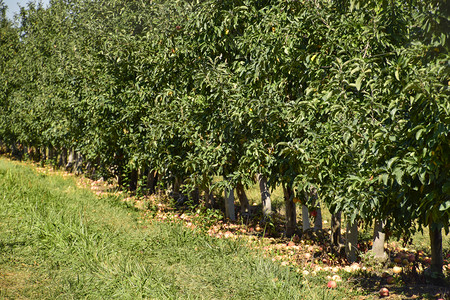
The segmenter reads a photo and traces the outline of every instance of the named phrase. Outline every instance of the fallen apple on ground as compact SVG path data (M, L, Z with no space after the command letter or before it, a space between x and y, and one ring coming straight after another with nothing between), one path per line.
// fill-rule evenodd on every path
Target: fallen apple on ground
M379 292L380 297L385 297L389 296L389 290L386 288L381 288Z
M330 288L336 288L337 284L336 281L332 280L328 282L327 287Z

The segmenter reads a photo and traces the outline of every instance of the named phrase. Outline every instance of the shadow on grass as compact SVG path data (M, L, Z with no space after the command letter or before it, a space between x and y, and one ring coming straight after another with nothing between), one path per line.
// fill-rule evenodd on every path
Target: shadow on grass
M0 241L0 250L6 249L7 248L11 248L21 246L25 246L27 244L26 241L22 241L8 242L4 242Z
M392 299L435 299L437 298L450 299L450 282L449 278L439 280L435 280L427 278L423 275L416 275L412 280L411 275L402 275L403 279L396 284L387 284L386 279L376 275L369 276L361 274L353 279L353 284L358 287L360 287L366 291L373 294L378 294L379 290L384 287L389 289ZM406 286L403 282L405 281L409 283Z

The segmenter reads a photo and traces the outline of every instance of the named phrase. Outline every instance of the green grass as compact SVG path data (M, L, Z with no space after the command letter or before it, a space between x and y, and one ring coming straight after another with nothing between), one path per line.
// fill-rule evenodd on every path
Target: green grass
M312 294L319 299L333 299L327 290L318 288L311 292L311 287L301 285L302 277L287 267L283 267L244 245L243 242L226 239L218 239L186 229L180 225L155 221L151 223L142 222L140 213L126 208L118 198L113 196L97 198L89 191L77 188L73 179L65 179L61 176L38 174L30 167L0 159L0 299L26 298L31 299L134 299L138 298L167 299L311 299Z
M321 272L304 277L290 268L263 256L260 250L251 249L244 240L218 239L204 234L202 230L190 230L177 223L163 222L155 219L149 220L142 211L136 210L117 196L97 197L90 190L78 188L74 179L52 174L37 173L33 167L0 158L0 299L220 299L357 299L361 296L374 300L379 286L371 284L369 288L358 285L354 278L348 281L348 274L340 272L344 279L334 291L326 288L328 273Z

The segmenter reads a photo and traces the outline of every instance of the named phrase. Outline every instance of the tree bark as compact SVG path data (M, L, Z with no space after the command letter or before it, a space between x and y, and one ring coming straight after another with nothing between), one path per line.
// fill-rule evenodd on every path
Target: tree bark
M181 185L183 180L178 176L175 176L174 179L173 185L172 192L175 198L176 197L180 195L180 191Z
M375 258L379 260L385 261L387 259L387 255L385 251L384 250L385 237L385 233L383 232L385 224L383 220L375 220L374 228L373 241L372 252Z
M334 252L340 253L342 240L341 231L341 212L337 212L331 215L331 242L333 249Z
M232 188L226 188L225 191L225 211L226 217L230 219L232 221L236 221L234 199L234 189Z
M215 204L214 197L213 193L212 193L208 187L204 187L203 190L203 200L207 206L207 207L212 208L213 208Z
M267 177L262 175L263 174L258 174L258 178L261 196L262 206L263 204L263 214L264 218L266 218L270 217L272 213L270 193L268 188L267 181Z
M47 159L46 148L44 147L42 148L36 148L38 155L39 159L43 162L45 162Z
M65 164L65 169L70 172L73 172L73 168L76 160L76 154L74 149L72 147L69 151L68 160L66 166Z
M29 152L29 148L28 146L24 146L23 148L23 152L27 159L30 159L29 154L28 156ZM0 148L1 146L1 141L0 143Z
M308 207L306 205L302 205L302 230L303 232L310 229L309 212Z
M18 152L18 150L15 142L11 143L11 154L13 157L17 157L18 155L19 150Z
M358 232L358 228L356 220L352 225L350 222L347 223L346 238L345 250L348 262L355 262L357 258L357 254Z
M162 195L164 192L165 185L163 181L163 174L158 172L157 173L157 185L155 187L155 193L159 194L157 195Z
M443 276L443 263L442 240L442 230L440 227L439 229L434 227L434 226L429 225L429 230L431 249L431 262L430 271L434 273L438 273L438 274Z
M51 146L49 146L48 149L48 159L52 164L52 162L54 159L54 148Z
M243 184L240 182L239 182L236 187L236 190L238 198L240 202L241 208L241 214L248 213L249 213L249 209L250 207L248 198L247 198Z
M322 217L320 205L318 206L317 206L315 210L316 210L316 215L314 221L314 231L318 231L323 229Z
M132 169L129 174L128 185L128 189L131 191L136 191L137 187L138 177L138 170L136 169Z
M192 200L194 204L198 204L199 202L200 196L200 192L198 186L196 186L190 193L190 200Z
M286 236L289 237L293 236L296 232L297 230L296 213L296 209L294 201L293 203L294 194L293 190L289 187L287 187L283 186L284 197L285 199L286 221Z
M80 174L82 173L82 168L83 158L81 154L82 153L79 153L75 152L75 163L74 168L75 174L79 175Z
M146 188L147 188L149 196L150 195L155 194L156 190L157 180L158 176L158 172L154 170L150 170L148 173L147 178Z
M315 213L314 220L314 226L313 230L316 231L322 230L323 227L322 222L322 217L320 203L318 200L318 195L317 190L316 188L312 188L310 191L309 196L311 202L314 208Z
M67 165L67 159L68 161L67 155L68 157L68 152L66 148L62 148L61 151L59 162L59 167L61 168L66 165Z
M40 158L40 152L38 147L31 146L29 152L31 159L35 162L39 162Z

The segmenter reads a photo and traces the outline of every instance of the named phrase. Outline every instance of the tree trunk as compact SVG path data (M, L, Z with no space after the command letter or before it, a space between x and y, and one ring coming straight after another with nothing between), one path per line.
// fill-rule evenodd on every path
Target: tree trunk
M46 148L44 147L42 148L36 148L37 150L38 156L42 162L45 162L47 159Z
M49 146L48 149L48 161L49 159L50 163L54 163L51 161L53 161L55 157L54 152L54 148L51 146Z
M384 250L385 237L385 233L383 232L385 223L381 220L376 220L374 225L373 244L372 248L372 252L375 258L384 261L387 259L387 255L385 251Z
M26 154L26 159L28 159L29 161L30 158L28 154L29 154L29 147L25 146L23 148L23 152L25 156ZM0 143L0 148L1 146L1 141Z
M30 147L30 157L34 162L38 162L41 158L40 159L41 153L41 151L40 153L39 148L35 147Z
M316 207L315 212L316 210L316 215L314 221L314 231L318 231L323 229L322 218L321 210L320 205Z
M144 187L143 183L145 179L146 168L145 167L143 168L138 168L138 172L137 189L138 190L142 193L144 192Z
M174 197L178 197L180 194L181 185L183 180L178 176L175 176L174 179L172 191Z
M69 151L68 160L66 166L65 164L65 169L70 172L73 172L73 168L76 160L76 154L74 149L72 147Z
M309 212L308 207L306 205L302 205L302 231L305 232L305 231L310 229Z
M348 262L355 262L357 258L357 254L358 232L358 228L356 220L353 224L347 223L346 238L345 250Z
M261 196L262 206L263 204L263 214L264 218L266 218L270 217L272 213L270 193L267 184L267 177L262 175L263 174L258 174L258 178Z
M232 221L236 221L234 199L234 189L232 188L226 188L225 191L225 211L226 217L230 219Z
M136 169L132 169L129 173L128 185L128 189L131 191L136 191L137 187L138 177L138 170Z
M338 212L331 215L331 242L333 249L334 252L340 253L341 249L342 238L341 233L341 212Z
M438 273L439 275L443 275L443 262L442 239L442 230L440 227L439 229L431 225L429 226L429 230L431 249L431 262L430 271L433 273Z
M284 197L285 199L286 221L286 236L289 237L293 236L296 232L297 230L296 213L296 209L294 201L293 203L294 194L293 190L289 187L287 187L283 186Z
M18 150L16 146L16 143L14 142L15 143L11 143L11 155L14 157L18 156Z
M76 153L75 151L75 167L74 165L75 174L79 175L80 174L82 173L82 168L83 158L81 154L82 153Z
M213 193L212 193L208 187L204 187L203 190L203 197L204 201L209 208L213 208L215 204L214 197Z
M148 173L147 178L146 188L147 188L149 196L150 195L155 194L156 190L157 180L158 176L158 172L154 170L150 170Z
M314 208L314 229L312 230L317 231L322 230L323 227L322 222L322 217L320 203L318 200L318 196L317 189L315 188L311 188L309 195L309 199L312 204Z
M118 163L117 164L117 171L116 169L117 175L117 183L120 188L123 188L124 184L126 184L126 181L124 168L121 162L120 162Z
M197 185L190 193L190 199L194 204L198 204L199 203L200 195L199 189Z
M240 202L241 208L241 214L248 213L249 213L249 207L250 209L249 202L249 201L246 195L244 187L242 183L240 181L238 184L237 182L236 190L238 198Z
M58 166L61 168L66 165L67 165L67 160L68 160L67 158L68 152L66 148L62 148L61 152Z

